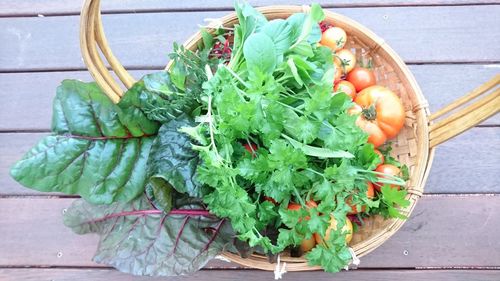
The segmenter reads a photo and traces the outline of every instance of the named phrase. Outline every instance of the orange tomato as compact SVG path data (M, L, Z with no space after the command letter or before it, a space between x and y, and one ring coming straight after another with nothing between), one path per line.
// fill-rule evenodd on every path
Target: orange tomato
M366 68L360 67L356 67L350 71L347 75L346 80L350 82L354 85L357 92L358 92L368 87L372 86L376 84L376 79L374 73L370 70Z
M393 165L389 164L383 164L379 166L378 166L375 171L386 174L392 176L398 176L400 173L400 169L397 167ZM384 184L380 182L376 182L378 183L375 183L375 189L380 192L381 188ZM391 188L395 188L399 190L401 186L395 185L390 185ZM388 177L381 175L377 176L380 178L384 178L389 179Z
M330 235L331 231L337 229L337 222L333 215L331 215L330 224L328 228L325 233L324 239L320 235L316 233L314 235L317 244L324 243L324 240L327 240L328 242ZM353 226L351 221L347 218L346 219L346 223L343 228L342 227L343 232L347 232L346 236L345 237L347 245L352 240L353 232Z
M334 84L340 81L343 75L343 71L341 65L335 62L334 63L334 68L335 72L334 77Z
M310 250L315 247L316 243L316 241L313 234L309 239L304 238L301 243L300 247L303 252L306 252ZM289 203L288 208L290 210L299 210L303 207L299 204L295 203ZM317 207L317 203L312 200L310 200L306 202L306 206L309 208ZM311 218L307 215L304 219L308 220Z
M375 192L373 184L371 182L367 182L367 190L366 192L367 198L371 199L375 197ZM359 213L356 205L351 205L350 199L349 198L347 204L350 205L352 210L347 214L352 215ZM365 212L366 210L366 206L362 206L360 213L361 212Z
M383 163L384 165L385 160L384 155L379 151L381 150L375 149L374 150L374 151L378 156L380 160L380 164L378 166L382 165Z
M349 73L355 66L356 62L356 58L352 52L346 49L342 49L337 51L334 55L334 61L336 61L342 68L344 73Z
M358 93L354 101L357 104L363 108L362 113L358 119L357 123L369 136L368 142L372 143L376 147L382 145L386 140L394 137L397 135L404 125L405 117L405 113L403 105L399 97L393 91L381 86L371 86Z
M322 33L320 44L324 46L328 47L334 51L338 50L343 48L346 42L347 38L346 32L341 28L337 27L330 27Z
M354 99L356 95L356 91L353 84L345 80L342 80L335 84L334 89L335 92L343 92L351 97L351 99Z

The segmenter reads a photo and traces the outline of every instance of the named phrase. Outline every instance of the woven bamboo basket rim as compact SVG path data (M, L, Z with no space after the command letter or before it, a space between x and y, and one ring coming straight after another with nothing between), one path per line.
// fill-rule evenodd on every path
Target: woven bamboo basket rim
M415 79L401 58L379 37L362 25L344 16L325 10L326 22L332 23L344 29L349 36L355 35L370 55L376 55L389 64L397 79L402 86L401 90L409 93L410 100L402 100L411 104L407 113L407 122L412 125L413 130L408 130L408 134L414 133L415 141L408 145L415 155L410 180L407 188L410 205L402 210L405 215L410 215L423 192L434 156L435 146L465 131L500 111L500 75L496 75L493 79L482 85L470 93L431 115L426 101ZM113 54L105 37L100 14L100 0L86 0L82 8L80 28L80 40L82 55L89 71L102 90L113 102L117 103L123 94L123 88L129 88L135 83L135 79L131 76ZM406 221L401 219L391 219L384 222L383 228L372 234L368 238L358 242L351 246L357 256L361 257L369 253L389 239ZM266 257L258 255L253 255L248 258L242 258L237 254L226 252L222 256L232 261L244 266L266 270L275 270L275 265L268 262ZM267 18L285 18L294 13L303 12L308 12L308 6L268 6L258 8ZM287 271L300 271L315 270L321 268L309 266L304 258L296 258L284 256L280 259L287 263ZM226 26L231 26L237 22L237 15L233 12L212 23L215 27L222 22ZM198 31L184 43L185 47L192 50L196 49L197 43L201 39L201 35ZM116 80L115 75L121 83ZM470 105L464 106L472 101Z

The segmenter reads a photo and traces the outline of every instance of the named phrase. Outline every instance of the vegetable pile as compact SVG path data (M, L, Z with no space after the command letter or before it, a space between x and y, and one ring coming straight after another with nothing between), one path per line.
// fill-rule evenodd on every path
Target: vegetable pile
M194 272L223 251L230 251L246 257L253 253L266 254L272 263L278 254L304 255L310 265L319 265L329 272L336 272L346 267L352 259L349 244L354 232L369 216L381 215L387 218L405 218L398 208L409 206L403 186L408 178L407 168L390 155L390 145L385 142L396 136L404 124L405 113L399 97L387 88L377 85L373 71L356 63L356 56L344 47L348 36L343 29L323 22L324 14L319 5L312 5L310 12L270 21L246 3L237 3L235 9L240 22L232 28L222 26L209 32L204 29L197 51L192 51L175 44L170 71L148 74L126 92L118 104L113 104L94 83L65 80L58 89L53 108L52 135L45 137L12 168L11 175L23 185L37 190L80 195L83 199L77 200L64 216L65 224L80 234L94 232L102 237L94 260L114 266L121 271L142 275L179 275Z

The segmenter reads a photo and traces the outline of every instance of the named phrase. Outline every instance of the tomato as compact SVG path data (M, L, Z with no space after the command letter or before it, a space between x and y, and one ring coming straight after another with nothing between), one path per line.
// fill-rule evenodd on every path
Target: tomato
M378 166L375 171L386 174L392 176L399 176L400 172L399 168L393 165L389 164L383 164L379 166ZM378 183L375 183L375 189L380 192L381 188L384 184L380 182L376 182ZM395 185L390 185L391 188L395 188L399 190L401 186ZM389 179L391 178L381 175L380 174L379 178L384 178Z
M274 204L274 205L278 205L277 201L270 197L266 196L263 197L265 201L268 201Z
M334 54L335 59L334 59L338 64L342 66L344 74L345 73L349 73L354 67L356 63L356 58L352 52L346 49L341 49Z
M314 236L312 236L308 239L304 239L301 243L300 247L303 252L306 252L312 249L316 245L316 241ZM290 210L299 210L303 207L299 204L295 203L289 203L288 208ZM310 200L305 203L308 208L312 208L317 207L317 203L312 200ZM304 219L308 220L311 218L307 215Z
M301 241L300 249L304 252L310 251L312 249L316 246L316 241L314 235L313 235L308 239L303 239L302 243Z
M351 97L351 99L354 99L356 95L356 91L353 84L347 81L343 80L334 85L334 91L337 92L343 92Z
M290 210L300 210L302 207L303 206L297 203L289 203L288 208ZM312 200L310 200L306 202L306 206L309 208L313 208L318 206L316 202Z
M366 68L360 67L356 67L350 71L347 75L346 80L350 82L354 85L357 92L358 92L368 87L372 86L376 84L376 79L373 71Z
M334 77L334 84L340 81L343 75L343 71L341 65L335 62L334 63L334 68L335 72Z
M375 147L382 145L386 140L394 137L397 135L404 125L405 119L405 111L402 103L399 97L392 91L382 86L371 86L358 93L354 101L357 104L363 108L362 114L360 116L357 121L358 126L364 130L369 136L368 142L372 143Z
M346 223L343 228L342 227L343 232L347 232L345 239L347 244L352 240L353 232L353 228L352 223L347 217L346 219ZM328 241L329 239L331 230L336 230L337 228L337 222L333 215L331 215L330 225L326 231L325 234L324 239ZM314 236L317 244L319 244L323 243L323 239L319 234L315 233Z
M366 194L367 198L371 199L375 197L375 192L373 184L371 182L367 182L367 189ZM351 205L350 199L346 200L348 201L347 204L351 206L352 211L347 214L352 215L359 213L356 205ZM361 212L365 212L366 210L366 206L362 206L360 213Z
M324 46L328 47L334 51L338 50L343 48L346 42L347 38L346 32L341 28L337 27L330 27L323 32L321 37L320 44Z
M257 149L259 148L254 144L248 145L250 144L246 143L244 145L245 150L246 150L251 154L252 154L253 157L255 157Z
M380 160L380 162L378 166L382 165L383 163L384 165L385 160L384 155L379 151L381 150L375 149L374 150L374 151L378 156Z

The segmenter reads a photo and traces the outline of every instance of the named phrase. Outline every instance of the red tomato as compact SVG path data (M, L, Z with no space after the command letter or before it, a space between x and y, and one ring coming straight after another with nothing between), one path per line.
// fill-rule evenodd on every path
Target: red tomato
M320 42L321 45L328 47L334 51L338 50L343 48L346 42L347 38L346 32L341 28L337 27L330 27L322 33L322 36Z
M397 135L404 125L405 117L405 113L403 105L399 97L393 91L381 86L371 86L358 93L354 101L357 104L364 109L357 121L358 126L370 135L368 141L376 147L382 145L386 140L394 137Z
M356 67L350 71L347 75L346 80L350 82L354 85L357 92L358 92L370 86L372 86L376 84L376 79L374 73L370 70L366 68L360 67Z
M346 49L342 49L337 51L334 55L335 59L333 60L336 61L342 68L344 73L349 73L355 66L356 62L356 58L352 52Z
M253 158L254 156L255 158L256 152L258 148L255 144L251 144L251 146L247 143L246 143L243 145L245 149L246 150L251 154L252 154Z
M278 205L277 201L270 197L266 196L263 197L265 201L268 201L274 204L274 205Z
M351 97L351 99L354 99L356 95L356 91L353 84L347 81L343 80L334 85L334 91L337 92L343 92Z
M371 199L375 197L375 193L373 184L371 182L367 182L367 190L366 194L369 199ZM357 209L356 205L351 205L350 199L348 199L347 202L347 204L351 206L352 211L347 214L349 215L353 215L358 213L358 209ZM366 210L366 206L362 206L360 213L361 212L365 212Z
M375 171L386 174L392 176L399 176L400 172L399 168L393 165L389 164L383 164L379 166L378 166ZM380 192L381 188L384 184L380 182L376 182L378 183L375 183L375 189ZM391 188L395 188L399 190L401 186L395 185L390 185ZM384 178L389 179L388 177L381 175L380 174L379 178Z

